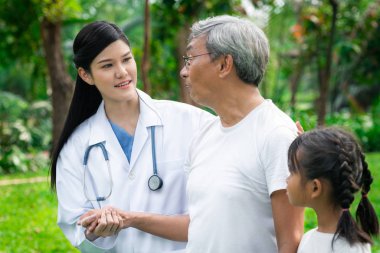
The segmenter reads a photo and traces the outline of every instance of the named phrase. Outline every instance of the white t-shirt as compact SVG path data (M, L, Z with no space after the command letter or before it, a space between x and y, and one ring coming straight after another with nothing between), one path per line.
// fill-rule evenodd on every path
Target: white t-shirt
M242 120L234 126L226 128L222 126L219 118L206 125L195 138L190 149L189 156L185 164L185 169L189 172L188 179L187 192L189 204L190 225L187 252L192 253L218 253L277 252L277 247L275 235L270 196L274 191L286 188L286 179L288 175L287 156L288 147L296 136L296 128L294 123L286 114L280 111L270 100L266 100L253 110Z
M331 243L333 239L334 234L328 233L320 233L316 228L311 230L304 234L300 243L297 253L371 253L371 248L369 243L364 244L362 243L357 243L351 246L344 238L340 237L334 242L333 247Z

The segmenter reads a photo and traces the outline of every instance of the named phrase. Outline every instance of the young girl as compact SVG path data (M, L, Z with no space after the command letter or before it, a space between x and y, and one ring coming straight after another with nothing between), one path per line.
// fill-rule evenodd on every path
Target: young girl
M323 253L367 253L371 252L370 244L372 243L371 235L379 235L379 223L375 212L367 196L373 179L366 163L364 154L353 136L343 130L335 128L325 128L304 133L295 139L289 148L288 159L290 173L287 190L290 203L297 206L303 206L313 208L317 215L318 227L309 231L302 237L297 253L310 253L314 252ZM356 212L357 223L352 217L349 210L357 191L361 191L361 199Z

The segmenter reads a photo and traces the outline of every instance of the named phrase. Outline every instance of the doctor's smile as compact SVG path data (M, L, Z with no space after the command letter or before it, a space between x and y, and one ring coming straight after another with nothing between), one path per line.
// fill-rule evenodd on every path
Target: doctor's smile
M121 87L127 88L131 85L128 85L133 81L131 80L127 81L124 81L118 84L114 85L115 88L123 88Z

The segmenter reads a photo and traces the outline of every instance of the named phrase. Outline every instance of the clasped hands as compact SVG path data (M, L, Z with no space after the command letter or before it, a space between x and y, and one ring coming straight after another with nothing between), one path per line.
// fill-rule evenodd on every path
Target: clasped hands
M86 228L85 235L88 240L92 241L100 237L104 237L111 236L116 234L127 225L122 218L121 211L112 207L108 206L101 209L97 209L91 210L82 215L78 220L77 225L81 225L82 227Z

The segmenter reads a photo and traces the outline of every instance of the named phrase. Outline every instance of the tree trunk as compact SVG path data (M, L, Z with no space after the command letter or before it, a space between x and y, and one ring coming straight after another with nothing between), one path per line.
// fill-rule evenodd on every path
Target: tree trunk
M142 70L141 72L143 85L143 89L146 93L150 94L151 92L151 85L149 81L148 75L150 66L149 60L150 52L150 21L149 4L149 0L145 0L145 8L144 13L145 11L144 17L145 15L144 24L144 44L142 62Z
M300 81L304 71L305 64L304 59L304 55L300 55L298 61L295 66L295 70L291 76L290 81L290 88L291 94L290 107L292 112L295 112L296 104L296 96Z
M61 46L61 24L58 22L54 23L44 18L41 24L41 33L44 51L47 64L49 77L52 93L51 100L52 98L53 118L53 131L52 136L53 144L52 149L56 146L64 124L69 107L73 91L74 84L66 69Z
M325 63L323 67L320 66L319 71L319 89L320 95L318 99L318 103L317 122L318 126L323 126L325 123L326 112L330 78L331 74L332 56L333 47L335 34L336 30L336 24L338 9L338 2L335 0L328 0L332 8L332 18L328 44L327 46Z
M298 87L304 71L306 54L305 50L303 50L301 46L299 50L300 53L297 59L296 58L295 70L291 76L290 81L290 89L291 93L290 108L292 113L294 113L296 108L296 98ZM295 13L297 17L297 24L301 24L302 20L303 1L297 1L294 3ZM303 32L302 35L300 36L303 36ZM300 39L303 40L303 38Z

